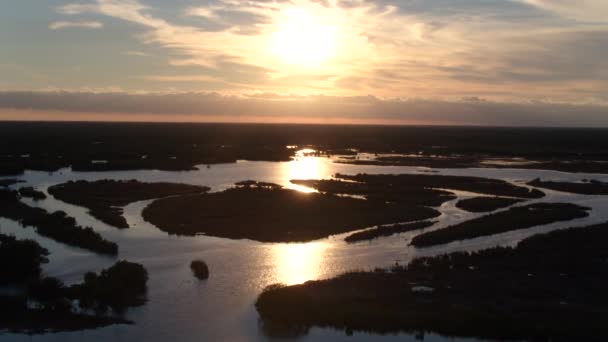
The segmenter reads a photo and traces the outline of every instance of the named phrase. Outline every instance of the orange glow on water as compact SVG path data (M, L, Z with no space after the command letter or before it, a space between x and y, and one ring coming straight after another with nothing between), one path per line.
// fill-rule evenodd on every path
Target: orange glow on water
M306 155L316 152L311 149L305 149L297 152L296 157L292 162L285 163L282 169L283 176L282 176L286 184L291 180L328 179L331 175L323 158ZM289 188L307 193L316 192L316 190L302 186L293 184L289 184Z
M314 280L318 278L320 270L320 266L328 247L327 242L312 242L304 244L286 244L278 245L273 247L273 253L275 261L277 282L288 285L300 284L310 280Z

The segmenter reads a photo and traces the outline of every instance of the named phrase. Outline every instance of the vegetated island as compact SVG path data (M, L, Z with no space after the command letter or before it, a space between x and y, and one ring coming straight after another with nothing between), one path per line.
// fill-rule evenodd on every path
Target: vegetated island
M509 207L510 206L522 202L523 200L515 198L495 197L484 197L480 196L478 197L470 198L461 200L456 203L456 207L463 210L475 213L490 212L500 209Z
M352 175L336 174L333 180L294 180L293 183L311 187L323 192L335 194L353 194L362 195L369 199L377 199L389 201L412 202L424 205L437 206L444 202L455 198L448 190L454 190L465 191L497 196L504 196L530 199L543 197L544 193L538 190L514 185L502 180L476 177L409 174L389 175L391 174L376 175L362 174Z
M208 192L211 188L185 184L161 182L157 183L145 183L134 180L123 181L111 180L100 180L95 182L79 181L73 181L49 187L48 192L59 200L76 205L86 207L92 216L111 226L119 228L130 228L124 216L122 207L134 202L170 196Z
M532 186L548 189L564 192L589 195L608 195L608 183L595 180L583 180L583 182L565 182L547 181L543 181L538 178L528 183L528 184Z
M209 270L208 266L204 261L200 260L195 260L191 262L190 267L195 277L196 277L200 280L208 279L209 277Z
M370 201L398 203L403 205L420 206L437 207L446 202L457 198L454 194L448 191L434 189L416 185L402 185L381 181L376 182L356 181L352 181L338 178L329 180L291 180L291 183L315 189L324 194L335 195L351 195L360 196ZM347 177L339 174L335 177Z
M0 234L0 263L2 271L0 274L0 284L5 285L11 283L26 283L33 280L37 280L40 276L41 272L41 264L48 262L48 258L49 252L35 241L30 239L24 240L18 240L13 236Z
M106 315L108 307L115 313L120 314L129 307L143 304L146 295L147 271L141 265L122 261L99 274L87 273L83 283L66 287L59 279L42 276L41 265L48 262L49 252L33 240L18 240L14 237L0 234L0 267L3 271L0 275L0 287L7 286L15 290L8 293L0 294L0 330L6 330L17 333L40 334L52 332L73 331L103 327L114 324L132 324L132 322L115 315ZM72 301L77 301L79 307L87 311L77 310ZM96 314L88 314L91 310Z
M100 274L89 272L85 274L83 283L70 286L68 289L67 297L73 300L77 300L80 307L86 309L98 312L105 312L109 310L120 314L130 307L134 307L144 305L146 301L148 274L146 269L140 264L130 262L122 260L117 262L111 267L100 272Z
M411 244L416 247L426 247L485 236L493 235L510 231L524 229L536 226L562 221L567 221L588 216L591 209L570 203L536 203L525 206L511 208L508 210L484 216L438 230L421 234L416 236L412 239Z
M366 241L376 239L381 237L385 237L397 234L426 228L436 223L437 222L431 221L419 221L421 222L416 222L401 224L384 225L373 228L360 232L354 233L348 236L344 240L348 243L353 243L362 241Z
M508 155L499 155L489 159L487 155L480 154L476 157L448 154L442 154L440 155L415 155L393 156L378 156L373 159L340 158L335 161L342 164L363 165L392 166L426 167L431 168L509 168L541 170L550 170L574 173L608 173L608 164L605 160L595 161L597 160L578 159L567 157L558 160L541 158L539 159L532 159L514 160Z
M201 234L234 239L250 239L265 242L296 242L309 241L381 224L424 220L439 216L440 213L432 208L374 201L316 193L307 194L292 190L283 189L275 184L261 183L247 181L235 187L221 192L172 197L156 200L143 210L144 219L170 234L189 235Z
M89 227L84 228L78 225L73 217L67 216L66 212L60 211L49 213L41 208L32 207L20 201L20 196L16 191L8 190L0 190L0 216L17 221L24 226L32 226L38 234L68 245L85 249L102 254L113 255L117 255L118 251L118 245L105 239L98 233Z
M19 194L23 197L31 198L32 199L37 201L38 200L42 200L47 198L47 196L42 192L33 188L34 187L23 187L18 189Z
M364 165L391 166L407 166L416 167L439 168L464 168L479 167L480 165L481 159L477 157L470 157L459 155L426 155L384 156L376 154L376 155L373 159L343 158L337 159L336 162L341 164Z
M304 335L313 326L343 329L348 333L355 331L382 333L412 333L422 337L428 332L454 337L472 337L491 340L586 341L605 341L608 337L606 318L608 314L608 295L605 289L608 282L608 248L605 242L608 238L608 223L582 228L574 228L531 237L523 241L515 248L499 247L472 253L455 253L434 257L416 259L406 266L395 267L390 270L378 269L374 271L348 273L330 280L314 281L287 287L280 285L271 286L258 297L256 308L260 314L265 332L270 335ZM585 246L574 251L572 246Z

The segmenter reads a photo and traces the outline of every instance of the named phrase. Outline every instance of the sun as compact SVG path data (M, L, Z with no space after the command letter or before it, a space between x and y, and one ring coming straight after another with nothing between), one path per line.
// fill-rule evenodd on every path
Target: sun
M306 9L298 8L291 8L285 10L282 17L277 24L276 30L272 36L271 47L271 53L282 62L293 65L309 67L318 66L335 55L337 43L336 32L336 28L330 25L324 24L321 20Z

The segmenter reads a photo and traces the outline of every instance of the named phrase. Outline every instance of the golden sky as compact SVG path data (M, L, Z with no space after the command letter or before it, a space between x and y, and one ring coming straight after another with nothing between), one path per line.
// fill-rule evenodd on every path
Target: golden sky
M0 7L0 43L4 47L0 57L0 92L0 108L64 110L57 100L29 106L10 97L14 92L31 92L61 96L80 93L79 103L89 100L89 111L108 112L146 112L123 105L115 108L95 108L92 98L100 94L175 96L197 94L222 96L226 107L255 96L299 100L329 96L335 102L349 102L353 98L371 96L379 100L400 103L418 101L449 103L476 102L529 105L534 103L602 107L608 103L608 4L605 0L293 0L54 0L50 1L20 0Z

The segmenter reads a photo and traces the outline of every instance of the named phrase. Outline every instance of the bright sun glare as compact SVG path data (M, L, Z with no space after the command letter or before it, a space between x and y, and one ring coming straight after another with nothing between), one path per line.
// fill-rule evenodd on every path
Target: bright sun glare
M310 67L317 66L332 57L336 51L336 28L325 24L321 20L305 9L297 8L286 9L282 18L278 23L277 28L272 37L271 50L274 55L283 62L289 64Z
M304 150L297 151L295 160L282 164L282 176L284 180L288 184L288 188L307 193L316 192L316 190L311 188L291 183L289 182L293 180L325 179L331 176L327 167L322 158L311 156L307 156L306 154L314 153L316 150L308 149L302 149Z
M275 260L277 265L277 280L281 283L288 285L300 284L310 280L317 279L319 275L319 270L328 247L327 243L323 242L312 242L304 244L281 244L273 247Z

